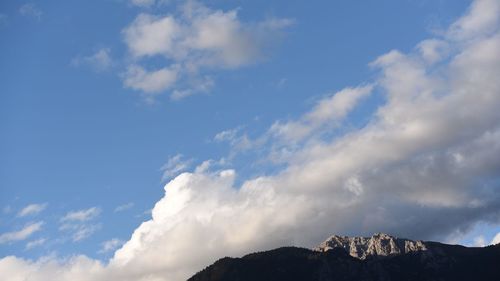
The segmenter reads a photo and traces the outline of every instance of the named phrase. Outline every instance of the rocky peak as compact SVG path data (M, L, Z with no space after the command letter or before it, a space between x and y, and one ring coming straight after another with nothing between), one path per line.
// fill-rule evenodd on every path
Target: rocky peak
M367 257L378 256L390 256L408 253L418 251L426 251L427 248L424 242L398 238L382 233L377 233L370 237L353 237L333 235L314 249L316 251L325 252L334 248L343 248L352 256L361 259L366 259Z

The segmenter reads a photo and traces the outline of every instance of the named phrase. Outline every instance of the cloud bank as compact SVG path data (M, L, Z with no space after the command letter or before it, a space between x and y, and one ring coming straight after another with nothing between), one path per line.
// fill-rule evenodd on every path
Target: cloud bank
M236 172L232 170L212 171L208 167L177 176L165 186L165 195L152 209L152 219L141 224L107 264L82 256L64 260L50 258L31 261L11 256L0 259L0 280L183 280L222 256L237 256L250 252L286 245L312 246L333 233L365 235L380 231L411 238L430 239L465 231L477 222L500 223L500 202L498 174L500 167L500 110L500 32L499 28L500 2L493 0L476 0L466 14L452 25L444 35L421 42L408 54L395 50L376 58L370 65L379 73L374 81L345 89L319 102L312 110L296 120L280 122L266 133L267 142L278 142L287 157L281 157L284 167L279 172L246 180L239 186L235 185ZM330 134L359 103L374 90L381 92L385 100L378 108L367 125L340 135ZM140 56L161 52L168 55L175 50L171 39L165 38L170 45L139 47ZM231 14L215 13L222 18L231 18ZM224 55L217 54L217 60L225 61Z

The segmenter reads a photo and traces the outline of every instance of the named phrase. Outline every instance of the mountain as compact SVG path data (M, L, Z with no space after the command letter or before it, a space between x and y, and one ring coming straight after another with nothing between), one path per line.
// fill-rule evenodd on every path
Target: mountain
M367 257L380 256L389 256L403 254L418 251L426 251L427 248L424 242L398 238L382 233L378 233L370 237L358 237L338 236L336 235L332 236L313 250L324 252L336 248L343 248L352 256L361 259L366 259Z
M191 277L188 281L308 281L423 281L467 281L471 280L490 281L500 281L500 244L481 248L472 248L456 245L450 245L434 242L415 241L397 238L384 234L376 234L371 237L355 237L333 236L312 250L303 248L287 247L247 255L241 258L223 258Z

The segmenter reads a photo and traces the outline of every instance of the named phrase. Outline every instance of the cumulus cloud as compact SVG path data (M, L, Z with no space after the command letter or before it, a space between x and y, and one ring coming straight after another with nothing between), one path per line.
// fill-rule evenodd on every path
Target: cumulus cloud
M151 219L137 228L129 241L116 252L110 264L129 268L133 272L156 272L166 280L181 280L221 256L237 256L247 252L285 245L312 246L333 233L365 235L380 231L422 239L443 238L455 231L465 231L480 220L500 223L500 199L496 190L500 187L494 180L500 167L500 160L494 156L500 154L500 114L497 109L500 104L500 85L496 77L500 74L500 35L497 27L494 31L460 41L455 38L439 37L450 50L434 53L418 48L408 55L394 50L379 57L370 65L380 73L372 85L347 88L320 101L313 109L296 120L280 124L284 128L289 127L287 142L304 139L304 144L292 152L286 160L286 168L275 174L247 180L240 186L234 185L235 171L229 170L220 172L184 173L166 185L164 198L155 205ZM322 137L323 133L328 133L366 96L372 91L374 86L384 94L385 100L365 127L354 129L341 136ZM216 135L215 140L232 141L237 138L237 132L229 130ZM469 14L458 21L477 15Z
M45 210L48 204L47 203L44 203L40 204L32 204L28 205L18 212L17 216L20 217L24 217L30 215L35 215Z
M215 84L208 74L202 74L210 70L224 68L235 68L250 64L261 59L266 55L264 51L279 35L281 30L292 23L288 19L271 19L255 23L243 23L238 18L237 10L226 11L218 10L213 10L195 1L187 1L179 8L181 12L175 15L155 15L142 13L128 26L123 31L124 40L132 57L136 61L126 73L124 86L147 93L154 93L163 92L175 86L171 94L171 99L180 99L198 93L206 92ZM142 58L163 57L170 63L166 66L146 72L140 62ZM153 80L145 78L153 74L158 74L159 70L163 75ZM166 70L177 69L175 77L171 72L168 76ZM155 1L139 1L152 5ZM138 76L142 78L132 80L128 78Z
M431 64L441 60L448 55L449 49L449 45L446 41L437 39L428 39L430 40L425 40L418 44L417 48L421 54L422 59L426 62Z
M483 0L479 1L474 1L471 6L467 17L463 17L454 23L448 31L448 36L453 39L464 40L483 35L487 35L492 32L493 32L498 28L499 20L498 14L500 13L500 3L496 0Z
M19 230L0 234L0 244L10 243L12 242L24 240L28 238L33 234L41 230L44 223L43 221L38 221L40 222L35 222L29 223Z
M84 256L78 256L63 260L59 260L51 257L44 258L35 262L11 256L0 259L0 276L3 280L16 281L20 280L41 281L51 280L55 281L72 280L128 280L126 279L105 279L110 276L104 274L104 267L101 262L89 258Z
M106 265L85 257L76 257L63 263L52 260L28 261L14 257L0 259L0 279L31 277L36 280L183 280L222 256L239 256L245 253L286 245L313 246L333 233L367 235L380 231L417 239L444 239L449 233L464 232L481 221L494 224L500 223L500 201L498 181L500 146L500 79L500 34L498 22L494 28L489 24L478 24L481 28L471 27L468 23L488 12L474 7L493 3L488 0L476 0L468 13L451 26L448 33L436 39L444 41L449 49L436 56L417 48L408 54L392 51L375 59L371 65L378 74L374 81L339 91L347 101L334 101L336 94L325 98L324 109L321 103L289 124L319 123L313 132L297 134L303 139L299 146L290 141L293 149L277 172L248 179L237 185L235 170L212 171L206 167L192 173L184 173L176 177L165 186L165 196L153 207L151 219L142 223ZM355 97L351 95L370 84L384 96L385 102L378 107L368 124L360 128L353 128L341 135L327 135L372 88ZM287 142L279 138L280 146L287 147ZM220 139L231 138L229 133L221 135Z

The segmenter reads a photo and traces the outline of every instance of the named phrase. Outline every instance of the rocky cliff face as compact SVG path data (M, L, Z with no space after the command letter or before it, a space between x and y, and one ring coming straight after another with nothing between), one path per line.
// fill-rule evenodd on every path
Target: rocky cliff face
M427 251L428 249L424 242L398 238L382 233L377 233L370 237L352 237L333 235L314 249L316 251L325 252L335 248L342 248L353 257L361 259L365 259L369 257L386 256L391 256L409 253L419 251Z

